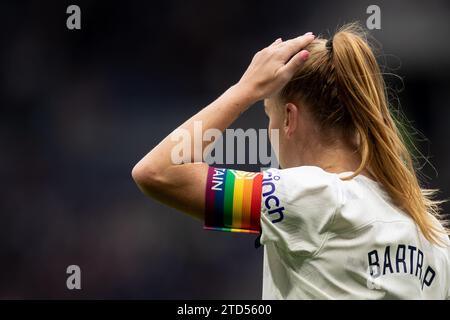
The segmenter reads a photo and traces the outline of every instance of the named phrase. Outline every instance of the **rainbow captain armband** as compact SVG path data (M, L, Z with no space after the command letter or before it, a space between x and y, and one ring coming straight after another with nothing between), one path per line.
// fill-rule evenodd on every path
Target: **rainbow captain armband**
M260 222L261 202L262 184L263 174L259 172L247 172L235 170L209 167L206 188L205 211L205 220L204 229L234 232L260 233Z

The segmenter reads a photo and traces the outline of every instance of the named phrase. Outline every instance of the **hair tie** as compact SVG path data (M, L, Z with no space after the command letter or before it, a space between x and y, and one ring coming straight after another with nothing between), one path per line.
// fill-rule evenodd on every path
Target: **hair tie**
M325 45L327 49L331 52L333 51L333 39L331 38L329 39L328 39Z

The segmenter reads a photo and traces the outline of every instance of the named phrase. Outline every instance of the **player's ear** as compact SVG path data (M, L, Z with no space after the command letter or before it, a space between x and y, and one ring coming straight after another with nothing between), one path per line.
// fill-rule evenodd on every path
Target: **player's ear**
M285 111L283 127L284 132L287 138L291 138L297 129L298 123L299 107L295 104L291 103L287 103L286 105L285 103Z

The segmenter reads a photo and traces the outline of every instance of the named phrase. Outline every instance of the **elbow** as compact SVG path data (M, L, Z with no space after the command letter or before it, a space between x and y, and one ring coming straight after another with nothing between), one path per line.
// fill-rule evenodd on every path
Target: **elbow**
M133 168L131 172L131 174L132 178L137 185L138 185L142 182L144 173L143 172L142 165L141 167L140 163L137 163Z
M133 168L131 174L133 179L136 184L143 192L147 194L151 193L151 191L155 189L157 185L158 176L155 169L145 164L141 161L136 164Z

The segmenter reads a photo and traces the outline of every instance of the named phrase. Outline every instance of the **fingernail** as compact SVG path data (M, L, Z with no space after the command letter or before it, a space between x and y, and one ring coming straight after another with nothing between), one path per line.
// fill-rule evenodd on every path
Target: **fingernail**
M310 54L309 51L305 50L303 50L300 54L301 59L304 61L306 61L308 59Z
M303 35L305 36L314 34L312 32L308 32Z

